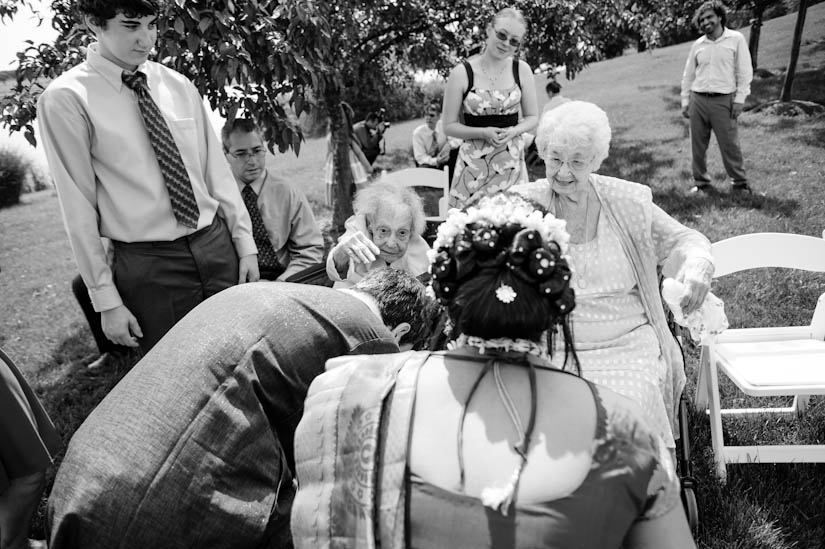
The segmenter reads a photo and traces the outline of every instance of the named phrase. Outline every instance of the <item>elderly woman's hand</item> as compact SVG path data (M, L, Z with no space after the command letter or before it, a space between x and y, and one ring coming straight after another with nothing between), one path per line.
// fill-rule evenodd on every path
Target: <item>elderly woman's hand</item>
M344 235L335 247L333 251L333 259L337 266L339 265L343 266L351 261L357 263L369 264L376 260L380 251L378 247L370 239L367 235L360 231L356 231L348 235Z
M685 294L681 297L680 305L684 314L688 315L701 307L709 291L714 269L713 265L707 260L703 258L688 258L683 264L676 277L677 281L682 282L685 286Z

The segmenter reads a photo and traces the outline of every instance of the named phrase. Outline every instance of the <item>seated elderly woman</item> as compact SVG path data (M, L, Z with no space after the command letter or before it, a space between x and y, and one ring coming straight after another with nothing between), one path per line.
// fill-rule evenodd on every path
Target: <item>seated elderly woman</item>
M418 276L427 271L428 263L426 255L429 247L422 236L425 226L425 216L421 200L412 189L394 183L377 182L357 192L353 203L354 215L345 222L346 231L329 253L327 261L327 274L334 283L333 288L345 288L353 286L368 272L389 267L407 272L413 276Z
M686 285L680 304L686 314L699 308L707 295L714 268L708 239L698 232L682 225L653 203L651 189L647 186L594 173L608 154L611 131L606 113L591 102L571 101L547 112L542 117L536 139L538 150L546 165L547 178L513 188L537 201L566 222L571 237L569 253L578 306L572 317L583 377L630 397L640 404L652 426L671 448L675 448L676 410L685 382L683 359L678 345L669 331L659 290L657 270Z
M565 255L568 239L563 223L536 210L517 194L485 197L465 212L453 210L439 230L432 256L433 291L447 309L457 337L448 352L414 352L335 359L327 363L327 371L312 382L295 438L298 490L292 512L293 540L297 548L335 547L567 548L638 547L694 548L680 500L678 485L664 442L648 428L636 403L551 365L543 334L560 325L568 346L572 340L564 319L575 305ZM575 351L569 346L564 354L575 365Z

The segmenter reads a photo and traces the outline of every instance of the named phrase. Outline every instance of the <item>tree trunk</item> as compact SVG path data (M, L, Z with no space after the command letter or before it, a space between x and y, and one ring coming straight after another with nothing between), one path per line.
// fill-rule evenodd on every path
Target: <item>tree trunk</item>
M751 25L748 45L752 63L752 68L755 70L758 66L758 53L759 43L763 21L764 6L761 3L754 7L754 16L751 20Z
M354 184L349 161L350 141L350 128L347 123L347 119L343 112L340 97L336 94L330 94L325 100L330 119L330 138L329 149L333 154L333 184L332 201L333 213L331 230L332 238L336 240L344 231L344 225L346 220L353 215L352 205L353 189Z
M791 95L796 66L799 54L801 41L807 10L807 0L800 0L792 45L791 55L782 88L780 99L781 103L791 101Z

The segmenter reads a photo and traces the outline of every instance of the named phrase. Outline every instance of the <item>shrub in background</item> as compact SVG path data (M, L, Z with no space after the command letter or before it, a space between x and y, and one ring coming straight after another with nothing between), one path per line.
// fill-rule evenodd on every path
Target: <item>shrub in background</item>
M0 148L0 208L8 207L19 203L24 184L29 171L28 167L29 163L22 153L9 147Z

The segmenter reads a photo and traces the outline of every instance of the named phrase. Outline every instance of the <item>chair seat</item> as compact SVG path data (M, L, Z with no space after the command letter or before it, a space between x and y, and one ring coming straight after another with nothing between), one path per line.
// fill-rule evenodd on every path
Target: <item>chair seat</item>
M718 366L747 394L753 396L764 396L798 394L816 395L825 393L825 341L806 339L748 342L718 342L715 348L719 361Z

